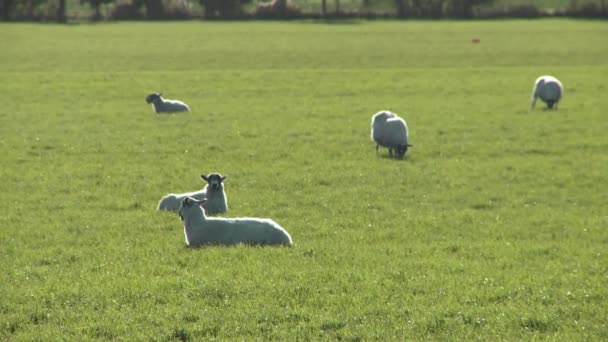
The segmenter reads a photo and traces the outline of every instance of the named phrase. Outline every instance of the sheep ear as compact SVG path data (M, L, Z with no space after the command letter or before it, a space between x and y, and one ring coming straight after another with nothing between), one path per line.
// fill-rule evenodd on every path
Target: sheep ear
M205 181L208 181L208 179L206 175L202 174L201 175L200 177Z
M221 177L222 182L228 177L226 176L222 176L224 177Z
M189 198L187 197L182 200L182 205L184 206L188 206L190 205L189 200Z

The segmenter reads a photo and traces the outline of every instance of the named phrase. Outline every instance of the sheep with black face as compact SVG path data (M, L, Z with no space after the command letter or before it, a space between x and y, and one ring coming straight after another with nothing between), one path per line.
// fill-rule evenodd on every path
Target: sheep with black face
M408 148L414 146L408 143L408 127L404 119L400 117L396 114L387 110L383 110L373 115L371 122L371 140L376 143L376 153L378 153L379 146L387 147L389 151L389 156L392 157L402 158L408 150Z
M227 211L228 207L227 202L227 198L224 187L224 182L227 177L217 173L211 173L208 175L201 174L200 178L207 182L207 185L201 190L193 192L178 194L169 194L162 197L157 206L157 210L176 211L180 208L181 202L184 198L191 197L198 200L206 199L205 206L206 212L209 214L223 213Z
M190 108L184 102L176 100L170 100L162 98L162 93L151 93L145 99L148 104L152 104L153 108L156 113L167 113L186 112L190 112Z
M186 243L188 246L211 245L234 245L238 244L269 245L275 245L292 246L292 239L288 232L276 222L267 218L252 218L248 217L238 218L213 218L205 216L205 200L197 200L188 196L182 200L178 213L183 223Z
M548 109L557 109L558 103L563 95L563 87L561 82L556 78L552 76L542 76L537 78L534 85L532 93L531 104L531 108L534 109L537 98L539 98L546 103Z

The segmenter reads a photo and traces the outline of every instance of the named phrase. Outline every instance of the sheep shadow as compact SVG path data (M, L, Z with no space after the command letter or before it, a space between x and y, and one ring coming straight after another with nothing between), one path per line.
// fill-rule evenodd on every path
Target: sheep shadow
M383 160L393 160L397 162L404 162L409 160L410 159L409 155L406 154L405 156L401 157L392 157L388 154L380 154L382 155L377 155L376 157Z
M278 248L294 248L295 244L290 246L291 245L282 244L260 243L245 243L229 244L212 243L208 244L203 244L191 246L186 244L184 244L182 249L185 251L192 251L208 249L215 249L219 248L224 249L264 249L269 248L273 249Z

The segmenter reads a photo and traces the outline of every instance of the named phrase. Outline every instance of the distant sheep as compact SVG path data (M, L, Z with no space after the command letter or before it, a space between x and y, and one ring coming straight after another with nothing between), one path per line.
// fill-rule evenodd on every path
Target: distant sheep
M176 100L168 100L162 98L162 93L151 93L145 99L148 104L152 104L154 109L156 113L163 113L186 112L190 112L190 108L184 103L180 101Z
M226 195L223 182L226 180L227 176L222 176L218 173L211 173L207 176L203 174L200 177L208 183L203 189L195 192L180 194L169 194L161 198L157 206L157 210L178 211L182 201L184 198L191 197L198 200L206 199L205 206L205 210L210 214L222 213L226 212L228 208Z
M191 197L187 197L182 200L179 210L179 215L184 224L184 231L186 244L190 246L209 245L233 245L241 243L245 244L262 245L279 245L292 246L292 240L289 234L279 225L274 221L270 219L252 218L210 218L205 215L204 206L205 200L198 200Z
M371 125L371 140L376 143L376 153L377 155L379 146L388 147L390 157L396 156L394 157L402 158L412 145L408 143L408 128L405 120L394 113L389 111L381 111L372 116Z
M560 81L556 78L552 76L542 76L536 79L532 93L531 104L531 108L534 109L537 98L539 98L547 104L548 109L557 109L558 102L559 102L563 94L563 87Z

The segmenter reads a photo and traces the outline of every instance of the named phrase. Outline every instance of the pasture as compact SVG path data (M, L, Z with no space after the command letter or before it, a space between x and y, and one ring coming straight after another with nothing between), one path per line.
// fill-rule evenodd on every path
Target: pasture
M0 162L0 201L0 339L5 340L442 340L608 340L608 154L607 123L608 27L604 21L552 20L358 22L328 24L311 22L121 23L86 25L0 24ZM155 212L157 201L166 193L198 190L204 186L198 175L215 171L225 174L230 216L272 217L291 233L293 248L233 247L185 248L182 222L176 214ZM388 159L386 148L376 157L370 137L370 117L380 109L394 110L408 121L413 147L404 160ZM529 110L530 93L536 76L554 74L564 83L565 95L558 111ZM157 90L191 105L192 114L156 115L144 100L147 93Z

